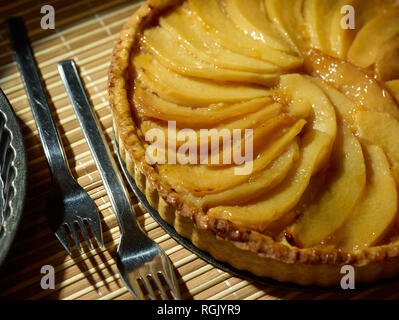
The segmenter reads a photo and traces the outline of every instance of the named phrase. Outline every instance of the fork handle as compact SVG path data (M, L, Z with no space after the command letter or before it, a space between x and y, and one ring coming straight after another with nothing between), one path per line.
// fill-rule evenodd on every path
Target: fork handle
M13 49L14 55L22 77L22 79L33 114L44 151L53 179L61 174L70 175L70 172L56 126L54 122L46 96L32 52L26 32L23 19L19 17L14 17L6 21L6 28Z
M117 218L119 227L122 235L126 232L133 234L141 234L142 232L138 225L129 199L129 195L120 175L113 157L105 141L105 137L100 130L100 126L93 111L80 78L75 64L73 60L67 60L57 63L59 72L75 112L102 179L113 209Z

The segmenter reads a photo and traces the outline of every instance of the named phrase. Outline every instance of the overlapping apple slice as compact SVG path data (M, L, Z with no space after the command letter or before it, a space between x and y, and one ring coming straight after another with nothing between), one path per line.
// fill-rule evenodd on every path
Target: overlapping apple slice
M387 82L385 84L392 95L393 96L395 97L397 103L399 104L399 79L395 79Z
M348 52L357 34L370 20L384 12L390 11L396 5L394 0L386 0L382 1L376 0L344 0L338 2L338 4L332 13L330 28L330 51L325 52L325 53L344 60L347 60ZM342 22L345 14L350 13L347 11L340 12L347 6L352 6L354 15L349 19L352 19L354 23L354 29L342 27ZM349 22L348 20L344 22Z
M336 6L340 6L335 1L325 0L305 0L304 3L303 14L308 27L308 30L313 47L318 49L326 53L330 53L330 36L331 18L331 14L335 9Z
M376 62L378 51L385 42L399 34L399 8L374 16L376 17L367 22L357 34L348 52L348 61L362 68L367 68Z
M351 128L354 122L354 116L357 108L355 104L348 98L342 93L333 87L327 84L320 79L316 78L308 77L306 78L311 81L320 87L330 100L332 103L336 112L337 121L339 121L338 126L343 124Z
M328 193L321 196L324 201L324 207L314 202L314 196L311 200L312 204L305 203L306 211L295 214L300 215L299 220L289 229L297 245L301 245L306 247L316 245L321 241L327 245L333 245L346 250L352 251L360 246L365 247L369 246L381 239L392 222L397 211L397 196L396 187L385 155L378 146L363 146L366 152L367 172L367 178L363 193L359 199L360 189L364 179L361 174L352 178L343 172L341 178L335 178L335 186L329 186L325 180L322 188L329 187ZM371 112L362 112L356 113L354 104L342 93L318 79L311 80L320 86L334 104L340 122L339 126L345 127L349 124L353 131L363 125L363 130L371 130L371 125L366 123L362 114ZM351 197L346 199L339 191L345 189L344 185L349 186L349 181L344 181L345 176L352 179L357 183L349 188L344 192L350 191ZM355 169L362 169L362 165L351 169L348 162L348 171L356 175ZM344 155L338 156L338 160L349 156L350 152L344 151ZM383 143L379 139L371 140L375 143ZM385 115L378 112L377 118ZM385 130L380 127L373 130ZM313 228L317 224L317 233ZM360 146L356 146L359 154ZM326 225L320 224L320 220ZM379 225L374 229L375 224Z
M386 13L397 7L397 0L354 0L351 4L354 8L355 12L355 30L356 32L360 31L363 27L373 19L378 16L382 14Z
M379 146L365 145L364 152L366 161L367 177L366 188L361 198L350 216L328 242L329 245L333 245L344 250L351 252L363 249L371 246L383 239L395 222L398 205L398 196L395 181L390 170L390 166L383 150Z
M308 101L312 108L312 114L309 118L309 125L314 130L326 133L331 138L330 148L325 148L319 155L317 162L315 171L316 171L325 166L328 161L334 140L336 135L337 127L336 116L334 108L329 99L321 89L303 76L296 74L282 75L280 79L279 89L287 93L295 103L295 101Z
M198 128L209 128L234 118L242 117L248 114L259 111L261 109L270 105L273 101L272 97L266 97L258 98L247 101L234 104L215 104L205 108L194 108L177 104L167 101L150 91L145 89L139 84L137 84L133 99L135 106L139 113L146 117L158 119L164 121L176 121L180 126L184 126Z
M282 182L289 172L290 170L295 164L299 157L299 149L298 142L294 141L281 156L277 158L265 169L251 176L248 180L248 182L219 193L206 195L200 198L199 201L200 205L205 209L209 207L224 205L238 205L255 199L268 192Z
M141 131L145 134L152 129L160 130L167 141L171 138L172 143L168 143L169 148L181 147L183 144L188 147L192 145L197 147L199 153L200 148L210 150L212 145L222 148L224 136L232 138L236 129L241 133L248 129L252 129L254 135L253 150L256 157L258 150L271 134L278 130L282 130L295 122L292 118L282 112L283 106L277 103L273 103L255 112L244 115L244 117L230 120L222 123L213 128L186 128L181 126L180 122L176 128L176 122L171 126L164 122L148 119L143 119L139 126ZM179 132L183 130L189 130L191 135L196 138L191 138L188 142L179 137ZM244 135L241 134L242 140L244 140ZM177 136L179 140L175 141Z
M340 126L330 162L329 173L326 182L321 190L315 200L305 206L298 219L288 230L292 234L296 244L305 247L311 247L317 245L342 226L345 220L349 218L355 205L361 196L365 187L366 179L365 163L361 146L359 142L350 130L344 126Z
M399 109L387 90L380 85L376 80L366 75L362 70L343 60L336 59L315 50L310 50L305 58L305 66L308 73L323 80L337 89L344 94L357 105L358 110L363 109L391 114L395 119L399 119Z
M376 57L375 66L375 74L378 79L384 81L399 79L399 35L397 35L392 38L388 39L378 50Z
M201 165L159 165L159 171L161 176L178 190L183 190L188 191L197 196L216 193L223 191L248 181L250 175L239 175L235 174L237 168L242 168L249 163L252 167L249 174L253 174L258 172L266 167L275 159L285 151L290 144L301 131L306 122L305 120L300 120L284 132L281 137L281 133L276 133L281 138L270 137L270 143L266 143L264 148L256 158L246 164L224 167L212 167Z
M254 83L268 86L272 86L278 82L278 73L261 73L228 69L217 66L201 60L188 51L183 45L179 44L178 39L172 36L166 29L159 27L155 27L150 29L145 30L144 35L141 40L142 44L165 66L176 72L184 75L225 82L241 82Z
M207 107L212 104L217 103L231 103L243 101L261 97L266 97L271 95L270 91L264 88L250 86L227 84L222 85L212 82L186 77L167 69L156 60L145 54L139 54L133 57L133 61L137 74L137 79L143 87L149 88L163 98L174 103L190 105L194 107Z
M136 77L131 97L139 134L147 151L151 148L144 137L153 129L159 129L167 143L160 152L168 157L177 158L195 149L196 163L157 164L155 168L163 180L199 206L211 217L228 220L240 226L269 234L279 242L287 231L294 241L286 244L302 247L328 246L351 252L378 244L390 234L398 213L399 159L399 121L399 6L396 0L187 0L159 17L158 22L146 28L140 36L140 51L131 57ZM234 163L235 155L243 160L243 150L224 143L224 134L233 137L233 130L253 129L253 151L251 159L245 158L246 162ZM346 29L341 26L344 5L355 7L355 30ZM240 136L239 143L241 148L248 145L248 136ZM249 165L246 175L236 173ZM177 127L168 127L171 120Z
M399 121L395 119L390 115L386 113L381 113L366 111L361 111L356 113L355 119L355 123L358 129L358 134L361 139L372 145L376 145L382 147L386 154L390 163L392 173L399 186L399 139L397 139L399 132Z
M330 102L321 89L300 75L293 74L291 75L285 75L281 77L280 89L286 91L293 101L308 99L313 108L313 116L310 117L306 133L301 139L300 152L300 157L296 165L287 176L285 180L272 190L256 200L256 202L248 204L244 206L219 206L209 209L208 214L215 217L232 221L237 224L263 231L275 221L280 219L287 213L295 207L300 200L308 185L312 176L318 172L328 162L331 150L334 143L337 128L334 109Z
M308 32L306 24L303 17L302 10L304 0L298 0L294 1L290 0L264 0L265 7L269 18L274 22L279 30L281 35L288 38L289 41L296 46L298 51L305 52L310 46L310 41L309 43L310 36Z
M293 47L284 38L277 33L274 26L267 18L263 0L224 0L222 3L229 16L237 27L245 34L258 41L260 41L269 46L278 50L293 52Z
M338 1L322 0L304 0L304 17L307 25L312 47L318 49L324 53L340 59L346 59L347 53L351 45L359 27L356 23L356 12L357 0L342 0ZM348 6L354 9L354 15L350 17L348 12L342 10ZM343 26L343 22L348 23L354 23L354 26ZM347 14L347 20L344 20L344 14Z
M189 0L193 14L198 16L204 24L208 26L209 34L214 40L219 42L226 48L232 51L237 52L266 61L270 62L285 70L294 70L300 68L303 62L303 58L299 56L296 52L289 53L273 48L242 33L238 30L234 24L223 11L218 1L210 0Z
M206 62L213 64L222 68L264 74L278 72L278 67L274 64L241 54L224 48L220 43L210 36L209 31L202 25L198 23L197 19L185 11L180 9L160 18L160 26L165 29L187 49L192 55L197 57Z
M355 29L347 28L343 28L342 25L343 14L340 10L346 6L350 6L354 8L356 13L356 0L342 0L333 10L331 14L330 30L329 37L329 46L330 50L327 53L335 57L342 59L346 59L348 50L351 45L356 34L356 30L359 28L357 19L355 14L354 18L355 25Z

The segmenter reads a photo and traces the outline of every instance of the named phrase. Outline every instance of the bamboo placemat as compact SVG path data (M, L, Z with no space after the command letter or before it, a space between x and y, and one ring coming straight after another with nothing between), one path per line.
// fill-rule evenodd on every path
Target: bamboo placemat
M100 211L104 233L104 248L95 247L91 252L83 243L84 254L68 256L48 227L45 216L45 203L50 187L50 176L30 108L2 21L0 29L0 86L8 97L21 122L28 156L28 192L24 211L18 234L3 267L0 271L0 299L133 299L119 278L114 259L119 237L119 230L103 185L57 71L56 62L66 59L74 59L80 68L84 83L108 141L113 148L111 115L107 100L107 72L111 52L122 26L133 12L137 1L115 0L97 0L85 1L53 0L41 1L27 0L23 1L0 1L0 19L17 15L24 17L35 55L54 110L53 114L62 138L73 174L94 200ZM210 265L184 248L169 236L140 206L132 193L131 198L139 213L139 222L145 230L169 255L176 269L182 295L185 299L397 299L399 295L397 283L373 287L362 291L322 292L311 292L267 287L235 277ZM47 4L55 8L55 30L42 30L40 26L40 7ZM46 264L55 268L55 289L43 290L40 285L41 269Z

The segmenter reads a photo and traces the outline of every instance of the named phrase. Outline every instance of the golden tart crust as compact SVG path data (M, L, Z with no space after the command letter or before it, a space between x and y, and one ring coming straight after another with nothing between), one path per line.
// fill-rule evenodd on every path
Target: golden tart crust
M393 277L399 273L399 243L395 242L385 245L371 247L354 252L346 252L338 249L322 248L300 248L283 244L264 234L235 224L229 221L212 217L206 214L198 207L161 178L157 171L145 159L145 149L139 136L139 130L136 125L132 113L131 101L132 79L128 76L135 73L130 58L137 48L138 35L161 13L182 3L182 0L147 0L133 15L121 31L119 40L114 49L109 72L109 99L113 115L115 134L119 144L119 151L127 166L129 173L135 180L138 187L146 196L151 206L159 212L163 219L175 228L178 233L189 239L199 248L210 253L216 259L227 262L236 268L249 271L256 275L304 285L312 285L331 286L339 283L342 277L340 270L343 265L349 264L355 266L356 282L372 282L378 279Z

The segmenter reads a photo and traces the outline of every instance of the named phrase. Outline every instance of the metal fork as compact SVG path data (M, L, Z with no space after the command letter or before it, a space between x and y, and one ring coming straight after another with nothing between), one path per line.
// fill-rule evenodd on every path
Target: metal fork
M48 164L52 178L52 187L47 204L47 219L51 228L62 245L69 254L71 253L66 227L70 232L77 248L81 253L81 248L77 231L80 230L89 248L92 249L85 222L87 222L101 247L103 246L102 233L99 214L93 201L82 187L76 182L72 176L65 156L60 138L50 110L46 96L32 52L22 18L17 17L6 20L7 31L13 49L15 58L22 76L23 83L25 88Z
M117 218L121 236L117 252L117 265L121 278L126 286L137 299L145 299L145 292L141 290L140 283L144 287L151 299L156 299L156 295L151 285L151 279L155 284L164 300L168 298L159 277L161 275L176 299L180 299L179 289L172 264L165 252L152 240L144 233L137 223L132 206L129 200L129 196L112 155L105 140L86 94L75 64L73 60L58 62L58 69L78 119L103 181L113 209Z

